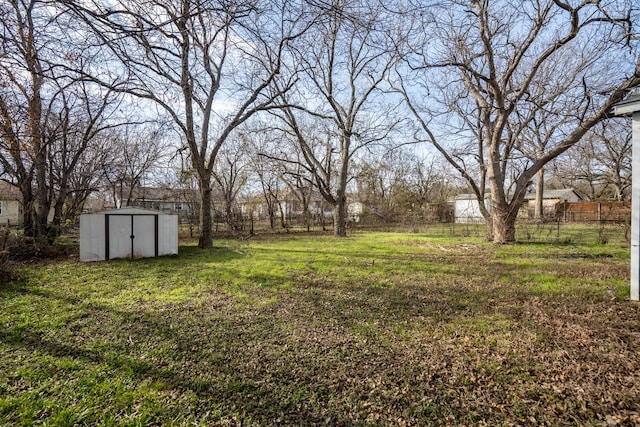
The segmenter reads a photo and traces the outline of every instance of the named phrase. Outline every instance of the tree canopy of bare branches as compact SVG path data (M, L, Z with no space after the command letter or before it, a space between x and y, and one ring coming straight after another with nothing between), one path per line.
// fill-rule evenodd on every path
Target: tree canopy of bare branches
M93 0L81 6L76 2L66 2L101 40L100 49L109 50L111 62L87 76L112 89L130 94L147 101L169 114L180 131L184 146L188 148L192 167L198 179L201 196L199 247L212 247L212 175L219 151L232 132L255 113L272 108L274 100L290 88L286 85L273 92L273 79L284 71L283 64L291 41L306 31L310 24L303 3L286 0L278 2L255 0L221 0L204 2L192 0L108 1ZM104 79L115 75L116 79Z
M61 225L64 204L77 206L95 184L96 170L82 163L107 163L105 155L117 132L105 132L121 125L149 123L166 116L171 122L171 132L137 138L166 141L174 135L176 152L187 155L184 176L195 177L199 190L200 248L212 247L214 190L237 188L230 165L251 165L244 157L256 152L256 147L223 151L230 140L252 143L240 130L254 118L268 124L270 141L260 141L265 160L283 162L276 166L253 162L254 167L269 167L269 203L274 201L281 184L300 195L304 206L313 187L333 209L335 236L347 235L347 194L355 176L353 165L386 144L393 147L425 140L456 170L475 194L488 226L488 239L501 243L514 241L516 215L535 176L541 188L543 167L567 152L610 114L611 107L640 85L637 24L640 13L633 0L472 0L408 1L280 0L85 0L9 0L0 4L0 174L20 189L24 203L24 227L29 236L44 236ZM601 134L608 150L587 155L608 156L613 163L610 184L622 199L627 183L624 144L618 148L611 135ZM126 162L146 167L159 156L145 156L131 140L119 151L137 158ZM406 132L407 116L415 126L415 132ZM55 212L52 228L47 218L51 209ZM131 189L138 178L131 172ZM488 191L491 205L483 204Z
M591 130L575 147L553 162L553 174L551 178L564 186L572 186L587 200L611 200L626 201L631 197L631 165L632 137L630 120L626 118L618 118L602 122Z
M410 42L406 49L406 60L398 70L397 88L404 96L408 106L427 139L465 179L477 197L488 224L488 239L501 243L514 241L516 216L533 177L547 163L572 147L594 126L609 115L610 109L640 83L640 64L637 33L638 11L631 1L575 1L547 0L527 2L508 0L491 1L485 0L460 1L448 0L425 7L420 3L413 7ZM488 189L491 197L491 209L484 209L483 200ZM538 145L534 147L528 131L536 128Z
M70 177L78 167L84 153L103 131L119 124L109 118L117 108L117 97L109 90L100 91L89 82L73 78L65 71L72 68L80 71L89 60L81 54L74 43L72 27L59 7L51 2L34 0L12 0L0 4L0 141L0 163L5 173L5 179L20 189L23 207L23 227L26 235L37 239L46 238L50 241L56 237L60 227L62 207L69 192ZM48 223L49 214L53 207L54 212L52 225Z
M334 235L341 237L346 236L347 203L347 185L351 177L350 168L354 157L368 146L385 141L397 125L393 113L395 107L381 96L389 73L398 58L398 52L394 47L387 20L388 16L382 4L368 2L334 1L331 6L322 9L320 23L298 41L294 64L301 70L295 90L281 97L283 105L280 116L287 128L287 132L300 146L304 165L321 195L334 207Z

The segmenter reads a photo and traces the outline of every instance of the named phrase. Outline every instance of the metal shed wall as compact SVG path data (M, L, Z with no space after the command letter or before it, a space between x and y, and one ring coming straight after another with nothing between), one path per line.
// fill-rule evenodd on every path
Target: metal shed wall
M80 216L80 261L97 261L118 258L136 258L178 254L178 215L171 215L149 210L128 208L118 210L108 211L92 214L85 214Z

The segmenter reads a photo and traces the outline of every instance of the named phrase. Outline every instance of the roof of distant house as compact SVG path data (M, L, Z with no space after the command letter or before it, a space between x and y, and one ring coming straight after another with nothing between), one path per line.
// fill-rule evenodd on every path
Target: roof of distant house
M543 195L543 199L549 200L550 199L557 199L563 201L576 198L582 201L582 198L574 189L570 188L564 188L566 189L544 190ZM525 195L525 200L535 200L536 196L535 192L530 192Z
M190 189L181 189L162 187L137 187L133 189L132 200L135 200L173 202L183 200L186 196L190 196L196 193L196 190Z
M564 188L566 189L544 190L543 195L543 199L547 200L552 199L558 199L563 201L576 198L582 201L582 198L574 189L570 188ZM455 200L477 200L477 196L473 193L463 193L455 196ZM535 192L528 192L525 196L524 200L535 200ZM490 198L490 194L488 192L485 194L485 198Z

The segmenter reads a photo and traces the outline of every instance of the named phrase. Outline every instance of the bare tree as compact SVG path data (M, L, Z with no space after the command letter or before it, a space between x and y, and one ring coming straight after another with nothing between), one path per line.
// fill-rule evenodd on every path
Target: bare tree
M305 226L309 232L313 223L313 214L311 210L311 205L315 187L314 187L312 177L303 166L303 157L298 146L294 145L294 149L292 151L297 161L285 164L285 168L281 173L281 178L289 192L293 196L292 201L296 200L301 208ZM324 213L321 206L316 206L316 215L318 215L321 223L323 222L323 217ZM281 217L284 217L282 210ZM284 223L280 224L284 227Z
M46 189L46 155L42 124L43 96L46 65L41 57L41 49L45 43L43 34L48 17L41 2L32 0L28 2L16 1L3 2L0 6L0 20L2 27L0 38L3 54L0 58L0 112L2 119L2 130L3 142L1 159L4 168L15 180L23 198L23 225L26 235L36 237L46 234L47 206L47 191L37 191L33 188Z
M281 197L284 186L283 179L283 172L287 165L278 159L286 157L279 155L289 148L290 144L283 140L278 132L274 132L266 123L256 122L251 129L241 135L241 136L252 143L247 143L247 147L250 151L250 168L256 179L262 194L271 231L276 229L276 220L280 211ZM281 217L281 225L286 225Z
M333 206L334 216L334 235L341 237L346 236L347 208L347 185L351 177L350 170L352 161L359 151L368 146L385 140L394 128L393 115L394 107L382 99L381 92L389 72L398 57L396 51L391 48L391 39L385 25L385 10L382 5L366 2L333 1L325 11L322 22L300 40L295 58L303 70L295 95L282 96L284 106L280 116L289 128L289 133L300 146L304 161L304 166L313 178L316 187L327 202Z
M213 171L213 177L219 189L219 193L222 199L225 221L230 231L237 231L239 227L234 217L234 208L236 205L238 195L245 185L248 177L248 148L246 142L241 138L237 137L232 139L219 151L218 160Z
M594 131L597 139L600 143L601 153L598 157L605 166L606 173L605 174L607 185L613 187L614 191L614 199L621 201L627 200L631 197L632 173L631 161L632 141L632 136L631 127L626 119L620 119L603 122Z
M23 205L23 228L26 235L35 238L48 238L52 242L59 231L63 205L68 194L69 177L77 167L83 153L102 130L115 124L106 118L112 113L114 97L110 92L92 91L85 82L71 78L64 70L70 68L82 68L86 59L78 55L74 45L70 43L68 22L54 2L34 0L12 0L0 4L0 43L2 53L0 57L0 164L13 183L20 189ZM48 224L48 216L53 205L54 209L53 227Z
M276 219L280 219L280 227L288 230L290 225L287 221L290 211L301 212L306 228L310 230L313 220L310 206L314 184L313 178L304 166L304 158L297 142L288 132L263 120L253 122L243 137L250 141L249 147L252 152L251 168L257 178L267 210L271 229L276 230Z
M109 85L114 89L148 100L169 114L181 132L189 152L193 170L197 176L201 195L199 247L212 247L212 173L221 147L233 131L255 113L272 107L274 99L290 87L268 92L274 79L282 70L282 62L289 43L308 28L303 3L285 0L276 3L258 0L214 1L204 2L193 0L155 0L142 3L126 0L96 1L81 4L71 1L65 2L85 21L111 53L113 60L108 69L97 70L90 76L104 84L103 76L120 71L118 84Z
M44 144L43 149L47 154L47 164L48 168L46 204L47 214L53 208L53 217L47 233L49 240L53 239L59 235L64 214L64 207L73 191L72 180L78 169L82 166L80 162L87 160L86 153L99 142L103 134L119 126L121 123L110 121L106 117L119 107L115 94L108 91L97 96L91 94L92 89L86 82L72 81L64 86L60 85L62 79L58 78L55 82L59 89L49 101L43 116L43 128ZM93 163L94 171L98 168Z
M125 125L111 132L108 138L108 147L104 147L111 154L102 158L100 166L101 173L115 203L116 207L131 206L136 189L142 186L145 178L149 179L160 162L168 157L169 146L164 137L164 133L170 133L162 123L151 122Z
M178 199L182 205L181 208L181 221L187 222L189 226L190 237L193 237L194 226L198 224L199 220L198 216L200 199L197 184L197 177L195 177L192 169L188 169L184 167L184 160L181 167L176 169L177 173L174 179L170 179L168 183L171 188L176 188Z
M553 162L553 179L561 183L561 185L574 187L584 198L595 201L605 199L623 201L630 197L631 179L631 151L632 141L629 123L627 119L616 119L603 122L594 128L574 148Z
M624 98L630 89L640 85L640 66L633 24L639 21L632 1L608 2L547 0L535 2L473 0L469 2L450 0L434 4L427 8L417 4L412 35L405 62L398 70L398 87L426 138L463 177L476 195L487 222L488 239L501 243L515 240L515 220L527 190L534 177L546 164L572 147L593 127L607 116L614 104ZM530 157L531 147L524 134L531 126L538 126L542 111L550 133L544 137L547 142L535 158ZM486 187L491 195L491 209L484 209Z
M359 164L356 179L359 200L364 204L368 211L385 220L393 221L398 216L419 212L430 204L435 203L445 203L454 193L454 178L439 161L431 156L418 156L406 150L401 148L382 153L375 153Z
M110 145L110 139L102 135L93 140L89 147L82 153L75 168L73 169L68 178L68 188L66 200L63 206L63 210L61 218L63 222L70 221L75 222L83 211L91 195L100 194L104 187L104 181L101 166L105 164L112 158L113 154Z

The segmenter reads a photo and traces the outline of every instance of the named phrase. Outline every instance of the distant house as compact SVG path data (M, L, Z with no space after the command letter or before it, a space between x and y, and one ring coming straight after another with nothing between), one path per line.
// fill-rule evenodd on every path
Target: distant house
M284 193L279 201L282 211L286 218L301 218L305 215L304 207L299 195L292 190L288 189ZM314 217L323 218L331 218L333 214L333 211L331 206L322 196L318 191L314 190L307 194L308 213Z
M573 202L577 202L582 201L582 197L573 189L569 188L564 189L548 190L544 190L542 203L543 207L543 212L545 217L553 217L556 213L556 206L558 203ZM529 218L535 217L535 202L536 196L535 192L530 192L525 195L525 199L519 213L520 217Z
M305 208L299 193L292 189L285 189L278 196L277 200L273 201L274 218L279 218L283 216L286 223L290 223L301 222L310 220L314 223L323 224L332 222L333 218L333 208L331 204L325 200L317 190L313 190L306 194L307 211L305 213ZM238 202L240 210L244 216L250 216L257 220L264 220L268 218L268 207L263 195L254 194L244 198ZM365 206L351 196L347 196L347 221L359 222Z
M160 211L165 213L178 214L180 223L185 223L190 221L199 216L197 204L199 200L198 195L195 190L187 189L180 189L157 187L139 187L132 190L129 206ZM126 204L126 200L119 199L115 201L116 206L124 207ZM125 195L129 192L123 192Z
M22 225L22 199L21 194L18 188L4 181L0 181L0 225Z
M475 194L461 194L455 197L454 214L456 223L472 223L485 221L481 213L477 198ZM556 203L575 202L583 199L572 189L560 189L558 190L545 190L543 194L543 208L546 216L551 216L555 215L556 207ZM534 218L535 196L535 192L530 192L525 195L524 202L518 215L522 218ZM488 211L491 211L490 196L485 196L485 205Z

